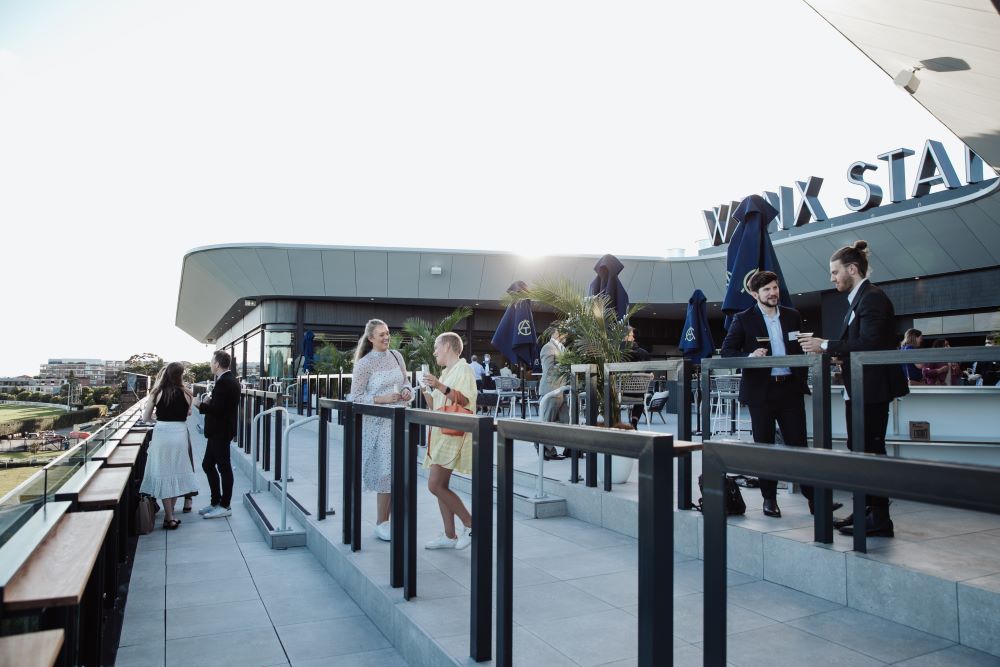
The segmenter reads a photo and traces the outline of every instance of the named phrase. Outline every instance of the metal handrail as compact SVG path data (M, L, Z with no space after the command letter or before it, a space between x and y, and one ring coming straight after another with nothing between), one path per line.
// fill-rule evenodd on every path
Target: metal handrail
M275 414L281 412L291 414L289 410L281 405L265 410L253 416L251 422L251 428L250 432L251 438L251 463L255 468L257 460L258 446L257 428L258 420L262 418L266 415ZM252 493L258 492L256 469L252 477ZM289 424L294 422L289 416Z
M705 442L703 454L704 518L704 665L726 665L727 528L724 489L726 472L764 475L771 478L791 479L800 483L846 489L860 495L877 492L889 496L922 502L1000 514L1000 496L995 492L1000 484L1000 468L979 467L936 462L897 459L881 456L819 450L777 445L766 447L728 441ZM855 523L855 535L860 527Z
M283 438L281 446L285 450L282 457L282 481L281 516L281 526L278 532L284 532L288 530L287 523L288 474L290 454L287 449L289 441L289 433L294 429L315 421L320 419L319 415L315 415L295 422L289 423L285 428L283 432Z
M643 665L671 665L673 650L673 568L662 566L673 558L673 435L648 432L622 431L551 423L504 419L497 423L497 486L496 665L503 667L512 665L513 600L513 440L536 441L545 444L561 444L592 453L604 453L639 459L639 662Z

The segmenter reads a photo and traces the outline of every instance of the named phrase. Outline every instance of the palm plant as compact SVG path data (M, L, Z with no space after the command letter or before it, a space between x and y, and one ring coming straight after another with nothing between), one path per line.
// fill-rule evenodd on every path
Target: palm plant
M628 332L628 320L644 306L639 304L632 304L620 321L607 295L603 294L588 296L579 288L565 279L542 279L525 291L507 295L502 301L505 306L523 299L529 299L547 306L555 311L557 318L544 333L547 337L557 330L565 335L565 349L557 359L557 371L564 379L569 377L572 365L583 364L592 364L597 366L596 395L601 412L605 404L604 389L604 364L629 361L630 351L622 344ZM612 424L619 422L619 398L613 393L610 419L605 414L605 423Z
M403 343L401 350L409 368L416 368L423 364L427 364L431 373L436 376L440 374L441 368L435 361L433 351L435 340L440 334L451 331L463 320L472 315L472 310L467 307L460 307L436 324L431 323L419 318L411 318L404 321L403 329L405 336L409 338L409 343Z
M326 374L342 372L349 373L353 370L353 351L342 351L338 349L332 344L328 344L320 349L315 355L313 367L313 372L319 374Z

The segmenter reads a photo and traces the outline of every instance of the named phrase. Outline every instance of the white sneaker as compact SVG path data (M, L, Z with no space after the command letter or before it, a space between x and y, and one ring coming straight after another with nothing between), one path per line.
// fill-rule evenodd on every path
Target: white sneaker
M458 531L456 542L454 548L457 550L465 549L471 545L472 537L472 529L464 526Z
M375 525L374 533L377 538L383 541L391 541L391 535L390 522L386 521Z
M223 518L228 517L232 515L231 509L227 508L223 506L219 505L214 508L210 511L203 515L203 519L212 519Z
M198 510L198 514L203 516L214 510L218 506L214 505L209 505L203 507Z
M456 548L457 538L448 538L443 532L439 537L425 544L425 549L433 550L440 549L452 549Z

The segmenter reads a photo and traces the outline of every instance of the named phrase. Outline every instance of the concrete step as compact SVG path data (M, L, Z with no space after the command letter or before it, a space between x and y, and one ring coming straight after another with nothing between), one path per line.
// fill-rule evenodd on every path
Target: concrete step
M254 493L250 492L244 493L243 500L244 506L248 509L269 547L273 549L282 549L306 545L306 531L291 511L287 511L286 526L285 530L281 530L281 501L272 494L270 489Z

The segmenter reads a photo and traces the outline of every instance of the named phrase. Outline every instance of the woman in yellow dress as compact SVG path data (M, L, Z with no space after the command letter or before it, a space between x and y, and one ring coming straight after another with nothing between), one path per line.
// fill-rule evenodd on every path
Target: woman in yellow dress
M471 544L472 518L460 497L449 488L450 478L454 470L468 475L472 468L472 433L455 436L443 434L440 428L434 427L431 432L423 465L429 469L428 488L437 498L444 525L444 533L424 546L428 549L464 549ZM437 337L434 348L435 359L443 368L440 378L427 373L423 375L424 393L427 404L434 410L439 410L448 401L470 409L476 405L477 391L474 372L467 362L459 356L464 348L461 338L455 333L447 332ZM456 533L455 526L457 516L463 527Z

